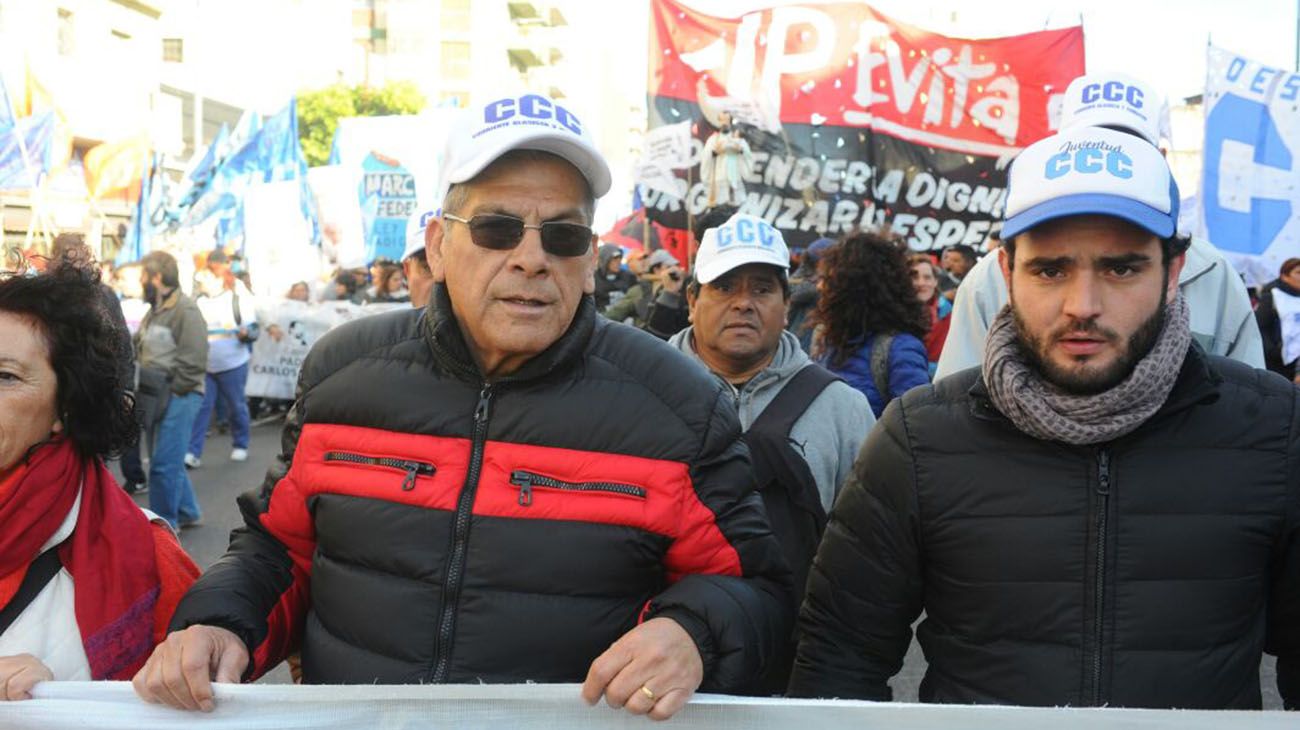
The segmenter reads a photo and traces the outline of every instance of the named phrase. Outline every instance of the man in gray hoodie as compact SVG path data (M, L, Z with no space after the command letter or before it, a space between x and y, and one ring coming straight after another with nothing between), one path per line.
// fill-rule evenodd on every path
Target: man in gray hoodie
M808 359L795 336L785 330L790 294L788 278L789 254L779 231L761 219L738 213L721 226L704 232L693 277L686 290L691 325L668 340L731 387L765 505L794 575L796 604L802 599L804 584L831 505L875 419L865 396ZM791 644L789 654L778 658L758 692L782 692L793 657Z

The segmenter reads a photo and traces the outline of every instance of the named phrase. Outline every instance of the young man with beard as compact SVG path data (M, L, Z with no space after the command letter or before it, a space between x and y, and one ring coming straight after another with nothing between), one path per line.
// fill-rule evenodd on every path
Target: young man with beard
M1206 240L1193 238L1185 253L1185 262L1179 277L1179 286L1188 305L1192 337L1210 354L1226 356L1257 368L1266 367L1260 334L1244 284L1223 254ZM1063 102L1061 128L1104 127L1129 132L1157 147L1168 134L1168 111L1154 87L1128 75L1114 72L1097 72L1076 78L1067 88ZM980 363L988 330L1009 297L995 256L986 255L967 273L955 295L948 336L933 380L937 381Z
M833 513L810 577L791 692L800 696L889 699L888 678L901 667L915 618L927 612L917 632L929 664L920 699L930 702L1222 709L1260 708L1259 666L1263 650L1277 656L1279 690L1288 709L1300 706L1300 393L1284 379L1205 352L1193 339L1178 282L1185 242L1174 237L1178 198L1167 163L1153 145L1119 131L1083 127L1031 144L1012 165L1000 265L1011 299L991 326L981 369L970 369L896 400L868 439Z

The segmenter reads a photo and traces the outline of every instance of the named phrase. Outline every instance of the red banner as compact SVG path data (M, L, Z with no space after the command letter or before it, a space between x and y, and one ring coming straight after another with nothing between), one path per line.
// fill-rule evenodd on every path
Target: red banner
M1084 45L1082 27L1037 32L1013 37L977 40L949 38L899 23L862 4L801 4L764 9L733 18L708 16L672 0L652 0L653 24L649 87L651 95L698 103L707 119L710 105L727 106L729 101L751 105L750 122L771 130L776 123L869 127L915 143L967 153L999 156L1012 153L1052 132L1051 109L1072 79L1084 72Z
M649 132L637 178L651 219L674 228L687 228L692 217L714 208L734 208L763 218L782 231L788 243L796 247L822 236L836 237L860 227L887 227L918 251L938 250L957 243L981 247L1000 226L1005 198L1006 164L1022 148L1054 131L1064 90L1085 68L1081 27L986 40L953 39L898 23L863 4L811 3L760 9L731 18L709 16L671 0L652 0L653 26L649 72Z

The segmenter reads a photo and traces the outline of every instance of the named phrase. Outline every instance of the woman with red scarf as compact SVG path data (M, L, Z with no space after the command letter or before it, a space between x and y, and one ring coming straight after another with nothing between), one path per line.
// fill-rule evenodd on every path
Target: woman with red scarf
M933 378L951 323L949 317L952 311L952 303L939 293L938 269L932 258L924 254L915 254L909 257L909 265L911 280L918 299L924 303L929 317L930 327L924 341L928 359L930 377Z
M27 699L34 684L44 680L129 680L163 638L174 606L199 573L168 527L149 517L115 482L102 460L131 443L138 432L119 359L129 356L103 306L97 271L68 262L52 264L49 273L32 277L16 271L0 271L0 700Z

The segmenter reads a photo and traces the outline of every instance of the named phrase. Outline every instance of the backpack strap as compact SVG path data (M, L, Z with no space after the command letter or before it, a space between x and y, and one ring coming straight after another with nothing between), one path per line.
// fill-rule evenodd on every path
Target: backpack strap
M236 288L232 288L232 306L234 319L237 327L242 327L242 317L239 304L239 296Z
M3 634L31 603L60 570L62 565L55 546L43 552L30 564L21 584L11 600L0 611L0 634Z
M827 386L840 379L824 367L815 363L809 363L796 374L767 406L751 425L751 429L767 430L788 436L794 424Z
M870 368L874 385L881 398L883 403L887 404L892 398L889 375L889 364L890 352L894 338L894 333L880 333L875 336L870 357Z

